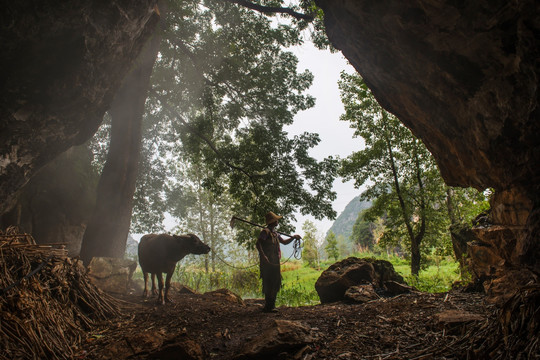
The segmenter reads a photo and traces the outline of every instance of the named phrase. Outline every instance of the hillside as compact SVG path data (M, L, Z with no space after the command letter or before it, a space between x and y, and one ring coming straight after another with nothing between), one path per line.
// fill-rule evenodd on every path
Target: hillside
M351 235L353 226L360 212L370 207L372 202L366 201L360 201L360 195L352 199L347 205L341 214L336 219L331 227L328 232L332 231L336 236L343 235L346 240Z

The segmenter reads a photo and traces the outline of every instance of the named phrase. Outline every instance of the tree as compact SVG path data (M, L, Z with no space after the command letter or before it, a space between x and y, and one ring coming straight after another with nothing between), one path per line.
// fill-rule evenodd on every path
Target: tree
M346 111L341 120L350 121L355 130L355 135L364 139L367 148L351 155L342 161L341 174L346 179L354 179L358 188L369 180L371 184L363 196L368 199L375 199L373 206L366 214L366 219L373 220L378 216L386 215L386 230L382 238L388 243L396 242L400 239L408 239L405 243L411 256L411 274L418 275L421 262L421 244L428 237L436 240L442 229L438 208L445 202L442 196L443 183L433 159L423 144L393 116L384 110L377 102L359 75L348 75L343 73L340 83L342 98Z
M308 220L306 220L302 226L302 230L304 231L303 241L304 245L302 256L303 260L307 262L311 266L319 266L320 258L319 247L319 243L317 237L317 230L314 223Z
M338 260L339 256L338 242L336 237L334 233L331 231L327 234L326 241L327 244L325 248L328 258L333 258L335 262L336 261Z
M313 106L315 99L302 93L311 85L313 75L307 71L297 74L297 58L282 48L300 43L298 28L280 23L277 27L264 16L234 5L212 2L207 2L203 8L198 1L184 1L171 4L164 39L153 77L154 88L149 99L146 119L151 135L144 140L154 152L146 152L145 157L167 159L167 178L181 178L176 162L195 158L210 169L203 180L204 186L218 196L228 193L233 202L232 209L237 215L259 222L269 209L285 216L283 230L291 230L287 225L294 212L311 213L318 218L336 216L330 204L336 194L331 190L337 167L337 161L331 157L320 162L309 156L309 149L317 145L319 138L317 134L305 133L290 139L283 128L292 122L295 113ZM163 192L160 188L152 190L146 185L160 182L147 179L143 189L165 197L166 204L181 204L167 199L183 191ZM255 238L251 228L243 227L238 232L238 240L245 242ZM146 207L148 196L135 196L144 201L135 203L135 209ZM140 225L139 215L145 212L135 210L135 223Z
M365 210L358 214L358 216L353 226L351 237L351 241L358 247L365 250L372 250L375 244L375 240L373 234L373 224L369 221L364 220Z
M338 248L340 257L343 258L347 257L353 253L354 253L353 245L352 244L348 238L344 238L346 237L340 233L337 237Z
M384 218L383 234L378 241L381 246L401 246L408 250L411 257L411 273L418 276L422 257L434 250L442 255L451 253L451 243L448 229L452 219L470 217L475 208L483 207L485 203L485 196L474 189L450 189L445 185L433 158L425 146L404 126L392 115L381 108L359 75L342 74L340 87L346 112L340 119L351 122L351 127L355 128L355 135L364 139L367 148L351 155L341 163L340 174L346 179L354 179L357 188L369 182L368 189L363 193L362 198L375 200L372 207L363 215L368 222Z
M205 266L205 270L215 272L216 268L217 257L225 258L224 251L227 246L226 239L231 238L229 228L229 223L232 216L230 199L225 195L218 197L204 186L204 179L208 177L208 169L204 167L204 163L194 160L189 162L185 166L186 183L184 187L190 200L190 204L186 208L186 212L182 211L183 214L177 214L173 211L171 215L184 218L181 224L178 228L185 231L199 234L202 240L211 247L212 251L204 256Z
M94 256L123 257L131 220L133 198L138 171L141 141L141 125L150 77L158 51L160 42L159 31L156 31L137 59L135 67L129 72L122 85L115 96L109 112L112 119L111 132L111 139L107 157L98 185L95 209L84 234L81 246L80 257L87 265Z

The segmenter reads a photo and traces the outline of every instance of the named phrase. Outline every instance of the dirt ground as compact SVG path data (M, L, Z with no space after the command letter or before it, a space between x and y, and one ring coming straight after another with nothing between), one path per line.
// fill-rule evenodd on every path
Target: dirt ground
M384 298L363 304L336 303L301 307L280 307L277 313L262 313L262 300L250 299L239 302L228 296L171 293L173 302L165 305L157 305L154 299L143 301L139 293L123 297L122 316L100 325L99 329L89 334L83 348L76 351L79 359L232 359L243 353L245 345L269 328L278 320L298 321L310 328L314 341L269 357L275 359L434 359L467 358L466 354L455 356L433 355L432 348L449 347L464 334L469 324L486 321L492 312L490 306L485 305L483 294L455 291L440 294L418 293L404 294L391 298Z

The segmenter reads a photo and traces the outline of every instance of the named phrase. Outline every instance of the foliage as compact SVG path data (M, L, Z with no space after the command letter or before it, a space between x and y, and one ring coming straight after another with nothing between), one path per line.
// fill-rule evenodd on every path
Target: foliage
M450 254L451 244L448 229L451 222L447 208L448 191L432 156L424 145L403 125L395 117L384 110L377 102L359 75L342 73L340 84L342 100L346 111L340 119L350 122L355 131L355 135L363 138L366 145L365 149L354 153L342 161L339 173L347 180L354 179L356 188L368 183L368 189L362 194L362 198L373 200L373 206L363 214L366 221L374 221L381 217L384 221L384 229L381 236L378 240L381 247L400 247L407 250L411 257L411 270L414 275L418 275L422 260L435 249L439 255ZM458 200L454 199L453 203L465 205L459 209L464 210L467 202L464 196ZM467 192L473 201L477 198Z
M282 267L282 288L278 294L277 301L278 305L296 306L311 305L319 303L319 298L314 285L322 272L322 269L315 269L307 264L305 262L303 266L297 266L293 269L289 271L285 271Z
M182 267L178 266L172 280L187 286L201 293L226 288L244 298L257 296L260 292L259 273L256 267L245 269L235 269L231 271L218 270L209 272L206 272L204 268L190 267Z
M351 237L352 242L362 249L372 250L375 244L375 239L373 233L374 225L372 222L364 220L365 210L358 214L358 216L353 226Z
M354 252L355 250L353 244L351 243L349 238L346 238L341 234L337 236L337 244L339 252L339 256L340 258L344 258L348 256Z
M185 207L181 204L172 207L172 215L181 220L180 224L173 230L180 232L190 232L198 234L202 241L212 249L210 253L196 258L203 260L206 271L210 269L215 273L216 267L217 257L225 258L225 251L231 250L228 241L232 236L228 225L232 216L231 210L232 202L227 194L223 194L219 197L205 187L203 182L209 175L209 169L201 162L193 161L185 165L183 173L185 176L183 191L191 201L190 205ZM179 208L184 211L176 212Z
M294 220L292 213L312 214L317 218L336 216L331 204L335 197L332 186L338 163L331 157L319 162L309 155L309 150L320 142L318 134L303 133L290 139L282 127L292 123L295 113L313 107L314 99L303 92L312 84L313 76L308 70L298 74L296 56L282 49L301 43L300 29L307 25L297 21L287 24L273 22L265 16L231 3L193 0L170 2L160 52L152 78L153 89L148 100L144 124L143 157L135 201L133 228L140 232L160 228L166 211L178 220L187 215L189 207L196 204L186 179L191 176L183 171L188 163L195 163L205 169L199 184L213 193L217 201L227 197L232 213L258 223L269 209L285 217L281 228L289 231L288 221ZM251 227L238 227L237 240L251 244L256 235ZM312 2L302 2L302 8L309 8Z
M303 260L307 262L311 266L318 267L320 262L320 257L319 242L317 238L317 230L313 222L306 220L302 226L302 230L303 230L305 234L303 238L304 246L302 256Z
M333 258L335 262L336 261L338 260L339 256L338 242L335 234L331 231L327 235L326 239L326 243L325 250L327 254L328 258Z

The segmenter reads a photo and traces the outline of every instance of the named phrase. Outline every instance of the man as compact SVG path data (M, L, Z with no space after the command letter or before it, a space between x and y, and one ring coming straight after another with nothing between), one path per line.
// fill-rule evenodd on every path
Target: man
M261 232L258 238L256 245L260 258L260 275L262 279L263 291L265 298L265 305L263 309L264 312L277 312L275 305L276 297L281 285L280 260L281 254L280 247L280 243L286 245L297 239L302 238L297 234L284 241L281 237L275 230L279 221L283 217L277 215L272 212L268 212L265 217L266 222L266 226Z

